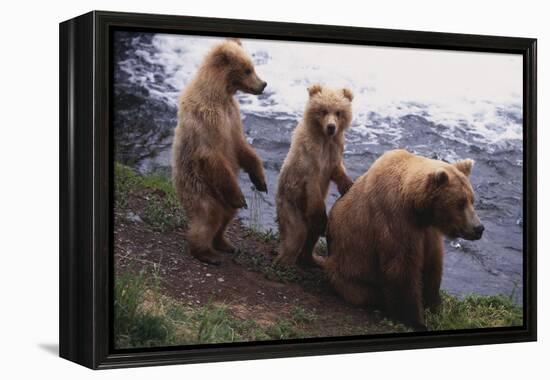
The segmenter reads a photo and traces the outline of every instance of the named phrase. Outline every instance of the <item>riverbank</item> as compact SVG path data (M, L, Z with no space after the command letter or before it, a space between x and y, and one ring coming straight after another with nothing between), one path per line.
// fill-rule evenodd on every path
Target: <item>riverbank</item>
M235 219L228 231L229 238L238 248L237 254L224 254L221 266L210 266L196 260L187 253L184 235L186 224L185 214L178 203L169 179L162 174L140 175L128 167L115 164L115 341L118 348L264 340L393 333L409 331L406 327L386 319L380 312L351 306L343 302L334 292L319 269L287 269L273 265L272 260L276 254L278 241L277 233L258 231ZM437 313L426 312L428 330L466 329L522 325L522 310L507 296L486 296L470 295L460 298L443 293L443 305Z

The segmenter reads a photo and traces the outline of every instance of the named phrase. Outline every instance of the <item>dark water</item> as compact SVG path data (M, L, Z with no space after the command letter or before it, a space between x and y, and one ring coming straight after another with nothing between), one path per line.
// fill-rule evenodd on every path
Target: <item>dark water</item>
M366 171L376 158L388 150L402 148L423 156L450 161L469 157L476 161L471 179L476 195L476 209L486 228L483 239L473 242L462 240L446 241L446 253L442 288L454 294L499 294L512 295L516 301L522 302L522 140L515 138L494 140L487 138L479 128L475 128L466 121L452 126L430 121L430 106L415 104L411 113L404 112L397 116L370 112L364 114L360 124L356 120L346 135L345 164L350 176L355 179ZM115 46L115 55L119 63L115 67L115 131L117 160L124 162L143 172L160 171L169 173L171 140L177 112L174 102L154 95L157 91L174 92L180 91L169 79L169 66L154 62L138 51L150 52L157 49L152 42L153 34L118 34ZM290 146L291 133L300 115L290 112L271 112L267 115L243 108L243 121L247 138L263 160L270 194L266 195L253 191L247 175L242 173L240 177L241 186L248 199L249 210L244 210L239 214L245 224L259 225L263 228L276 230L274 198L279 170ZM522 126L521 109L497 107L498 119ZM335 186L331 186L326 207L331 207L338 196ZM485 126L492 133L503 127L498 122L488 121ZM270 101L268 93L261 101L268 107Z

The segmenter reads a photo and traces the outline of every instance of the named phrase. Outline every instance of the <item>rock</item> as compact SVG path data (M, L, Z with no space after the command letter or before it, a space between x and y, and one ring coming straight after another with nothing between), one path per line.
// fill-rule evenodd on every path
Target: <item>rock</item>
M206 272L206 277L211 277L212 275L213 274L207 273Z
M224 282L225 280L224 279L220 277L220 278L217 279L218 282Z
M450 242L451 247L458 249L462 249L462 246L459 241L455 240L454 240Z
M126 219L131 222L136 223L143 223L143 221L140 216L131 211L128 211L126 215Z

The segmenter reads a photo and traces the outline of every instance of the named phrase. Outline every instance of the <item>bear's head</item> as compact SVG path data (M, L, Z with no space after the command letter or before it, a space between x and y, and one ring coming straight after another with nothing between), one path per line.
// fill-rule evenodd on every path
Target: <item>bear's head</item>
M352 117L352 112L351 103L353 99L353 94L351 90L346 88L340 89L332 89L316 84L308 87L309 97L305 113L306 124L318 132L330 137L340 134L349 127Z
M215 46L210 52L206 58L203 66L209 79L223 85L230 94L240 91L257 95L261 94L267 85L256 73L253 61L244 49L240 40L235 38L228 38L223 42Z
M439 161L429 173L425 176L417 194L416 204L417 208L430 224L442 231L442 233L450 238L463 238L469 240L479 240L482 236L484 228L474 208L474 192L469 178L474 162L470 158L450 164Z

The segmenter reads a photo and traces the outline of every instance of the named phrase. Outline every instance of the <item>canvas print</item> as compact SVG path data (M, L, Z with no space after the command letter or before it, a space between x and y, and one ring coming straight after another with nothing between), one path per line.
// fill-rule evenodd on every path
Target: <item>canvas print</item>
M114 201L113 206L114 235L113 342L116 349L360 336L521 326L523 322L523 159L522 55L164 34L118 31L113 36L112 116Z

